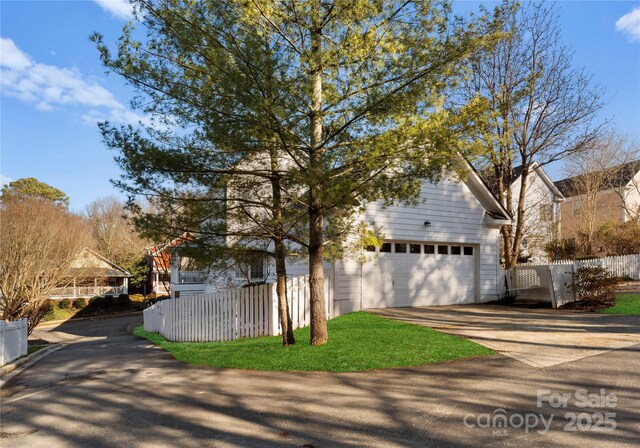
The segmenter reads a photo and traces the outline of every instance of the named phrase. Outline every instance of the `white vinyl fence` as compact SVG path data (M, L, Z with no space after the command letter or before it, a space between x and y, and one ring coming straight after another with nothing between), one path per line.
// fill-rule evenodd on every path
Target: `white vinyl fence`
M593 266L605 267L612 275L619 277L627 277L640 281L640 255L627 255L625 256L616 256L584 260L565 260L553 262L549 264L525 264L519 265L506 272L507 292L522 298L536 298L550 300L554 307L576 300L574 290L574 274L580 267Z
M276 284L261 285L227 290L215 293L195 295L160 301L144 311L144 331L157 332L170 341L216 341L231 340L244 337L256 337L268 335L277 335L281 332L278 314ZM309 294L308 276L287 279L287 294L293 328L301 328L310 325ZM325 277L325 294L327 318L333 317L333 299L331 278Z
M26 318L13 322L7 322L0 319L0 366L8 363L27 354L28 350L28 322Z

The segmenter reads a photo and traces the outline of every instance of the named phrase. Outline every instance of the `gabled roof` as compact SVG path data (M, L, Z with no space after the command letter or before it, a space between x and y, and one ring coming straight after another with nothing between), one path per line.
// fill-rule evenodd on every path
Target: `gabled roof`
M469 170L468 175L463 180L469 189L476 197L480 203L485 209L490 218L497 221L496 224L512 224L513 218L501 203L497 197L470 162L466 158L462 158Z
M171 253L173 249L185 243L193 240L193 237L190 233L186 232L166 243L159 245L155 245L146 249L147 255L151 257L153 262L153 268L157 270L160 269L164 271L171 271Z
M112 262L105 257L90 249L85 247L80 252L76 258L72 263L71 268L74 272L74 275L78 277L130 277L131 275L128 271Z
M640 170L640 160L636 160L628 163L620 164L606 170L597 171L596 173L600 173L604 171L611 171L608 175L610 181L604 186L603 190L607 190L626 186L632 181L634 177ZM581 180L587 175L578 175L555 182L555 185L562 194L566 197L575 196L581 194L579 185Z
M530 169L530 173L536 173L554 195L559 202L564 198L563 194L556 186L544 170L537 162L532 162ZM498 191L497 181L491 169L482 170L482 176L493 193L497 195ZM508 184L512 184L518 180L524 170L524 165L520 165L513 168Z

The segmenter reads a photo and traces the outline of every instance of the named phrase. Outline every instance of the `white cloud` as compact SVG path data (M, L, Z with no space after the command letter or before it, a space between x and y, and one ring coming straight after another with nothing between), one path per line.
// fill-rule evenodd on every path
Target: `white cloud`
M141 120L146 121L145 117L128 110L124 105L117 101L111 92L97 83L84 78L81 72L74 68L68 68L35 62L30 56L19 49L10 38L0 38L0 84L3 95L12 96L27 104L31 104L37 109L43 111L49 111L62 106L73 106L90 109L81 117L83 121L90 122L85 116L96 117L98 113L102 117L118 123L136 123Z
M632 11L626 14L616 21L616 31L625 33L631 41L635 41L640 40L640 7L635 7Z
M129 20L133 18L132 7L130 3L126 0L92 0L98 4L101 8L110 13L114 16L121 19Z
M3 186L13 181L14 179L11 178L2 174L0 174L0 186Z

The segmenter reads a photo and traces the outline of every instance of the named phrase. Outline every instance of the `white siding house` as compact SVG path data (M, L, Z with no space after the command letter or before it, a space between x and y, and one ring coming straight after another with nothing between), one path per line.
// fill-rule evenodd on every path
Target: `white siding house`
M364 248L362 254L370 261L342 260L325 264L325 275L331 278L335 315L362 309L380 307L417 306L484 302L498 298L500 291L499 283L500 247L499 226L511 224L511 217L469 164L470 171L463 181L451 176L436 184L424 182L417 205L385 206L379 202L366 204L359 220L381 229L384 239L383 247L372 251ZM306 262L291 262L288 267L288 275L295 276L308 274ZM208 280L197 292L212 292L220 289L220 284ZM171 279L180 277L174 270L178 268L178 262L174 262ZM271 273L266 281L275 281ZM274 272L274 269L265 268L265 272ZM178 290L185 289L176 283Z
M334 264L335 309L341 313L365 308L476 303L496 299L499 294L499 226L511 223L508 215L480 181L473 172L466 181L444 180L436 185L426 182L422 186L421 203L415 206L400 206L386 207L380 203L366 204L363 220L381 228L386 242L369 262L341 261Z
M635 174L624 187L623 196L625 212L624 221L628 221L632 219L636 219L639 214L640 216L640 169Z
M546 244L552 240L559 237L559 227L561 220L561 204L564 200L564 197L545 172L535 161L531 166L526 185L524 208L524 222L521 255L530 256L530 261L537 262L547 262L547 256L544 250ZM514 210L514 226L517 222L515 217L522 183L521 178L522 166L514 169L515 177L511 184L512 190L512 210Z
M529 261L541 263L547 262L547 255L544 249L547 243L559 237L561 218L561 205L565 199L561 191L548 176L542 167L536 162L530 164L525 191L523 209L524 220L520 251L520 256L529 257ZM521 165L513 168L509 181L511 196L510 209L513 213L513 226L517 225L517 214L519 198L522 186L522 175L524 167ZM483 176L495 195L498 195L498 183L491 169L483 171ZM501 199L503 203L507 203L506 191Z

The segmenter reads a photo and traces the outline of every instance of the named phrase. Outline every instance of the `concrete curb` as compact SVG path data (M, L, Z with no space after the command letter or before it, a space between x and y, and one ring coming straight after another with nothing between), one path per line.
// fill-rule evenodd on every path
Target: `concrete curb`
M103 315L92 316L83 318L74 318L68 319L43 322L39 323L36 328L47 327L61 324L65 323L69 323L82 321L89 320L97 320L113 318L125 317L137 315L142 313L142 311L135 311L133 312L123 313Z
M48 347L21 358L0 368L0 377L3 377L2 384L8 380L5 376L21 367L25 369L29 367L45 357L63 347L63 344L55 344Z

